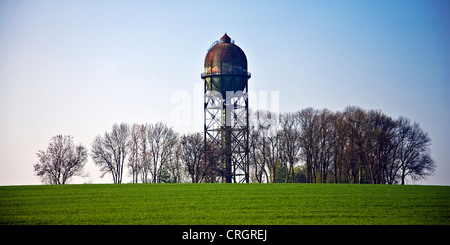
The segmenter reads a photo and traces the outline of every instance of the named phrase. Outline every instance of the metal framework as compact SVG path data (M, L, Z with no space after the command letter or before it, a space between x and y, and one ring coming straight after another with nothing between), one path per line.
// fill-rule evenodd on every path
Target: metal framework
M212 90L208 90L206 81L205 79L204 92L204 128L205 148L207 140L215 145L217 149L221 149L221 161L224 175L222 181L228 183L249 183L249 132L248 99L248 88L247 83L242 91L227 91L224 99L221 92Z

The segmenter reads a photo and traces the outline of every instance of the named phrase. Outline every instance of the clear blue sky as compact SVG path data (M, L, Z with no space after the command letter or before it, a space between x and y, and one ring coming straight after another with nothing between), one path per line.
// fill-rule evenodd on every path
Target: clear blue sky
M279 111L295 111L308 107L342 110L350 104L367 109L379 109L393 118L404 116L419 123L432 139L432 156L438 165L436 174L420 184L450 184L450 1L417 0L355 1L143 1L80 0L48 1L0 0L0 185L39 184L39 179L33 175L33 164L37 163L36 151L46 148L51 137L58 134L69 134L88 148L95 136L109 130L114 123L151 123L162 121L182 132L202 130L202 99L200 74L203 70L203 61L209 46L226 32L246 53L252 77L249 82L250 90L257 92L279 91ZM100 179L97 166L90 159L87 164L88 178L75 178L73 183L94 182L111 182L111 178ZM181 104L190 110L191 120L178 120L174 117ZM250 101L251 108L258 103Z

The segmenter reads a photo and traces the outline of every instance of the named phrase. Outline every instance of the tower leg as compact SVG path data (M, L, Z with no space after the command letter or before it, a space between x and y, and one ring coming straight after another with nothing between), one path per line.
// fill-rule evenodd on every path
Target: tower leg
M229 126L225 126L223 132L224 146L223 148L225 152L224 153L223 158L224 156L225 174L225 179L226 183L232 183L232 174L233 176L232 169L232 160L231 141L231 127Z

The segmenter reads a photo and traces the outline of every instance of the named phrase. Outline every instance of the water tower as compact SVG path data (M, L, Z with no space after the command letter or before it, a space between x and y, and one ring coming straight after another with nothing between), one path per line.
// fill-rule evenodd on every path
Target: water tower
M214 149L220 149L222 168L223 166L223 181L230 183L249 182L249 141L248 90L248 79L252 76L247 70L247 59L244 53L226 33L217 41L212 44L206 55L204 63L204 73L201 74L201 78L204 79L204 128L205 148L208 141L212 144Z

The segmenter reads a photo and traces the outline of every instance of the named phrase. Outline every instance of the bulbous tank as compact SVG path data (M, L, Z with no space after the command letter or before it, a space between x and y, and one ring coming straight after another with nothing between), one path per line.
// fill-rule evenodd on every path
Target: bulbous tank
M226 91L243 91L247 84L247 82L251 75L247 70L247 59L245 54L241 48L234 44L230 37L225 33L220 40L212 44L206 55L204 63L204 73L200 76L206 81L206 88L211 91L216 91L221 92L222 96L226 95Z

